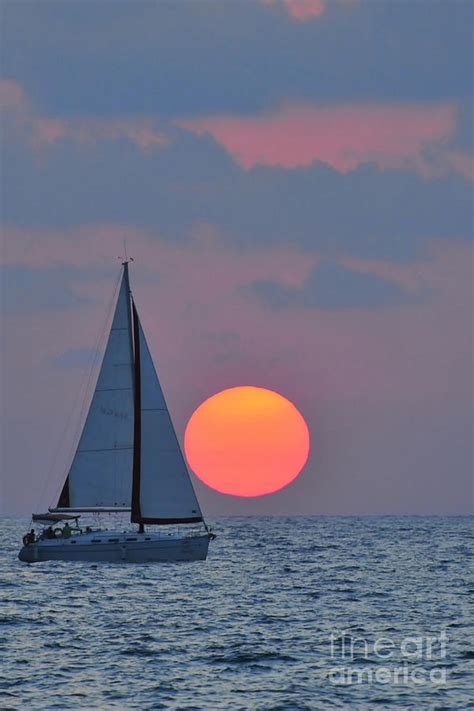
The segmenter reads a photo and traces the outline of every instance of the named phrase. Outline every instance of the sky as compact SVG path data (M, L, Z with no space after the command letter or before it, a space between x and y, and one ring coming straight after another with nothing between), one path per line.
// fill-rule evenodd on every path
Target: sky
M278 493L249 499L222 495L193 479L204 513L210 517L231 514L464 514L472 508L473 315L472 194L473 185L472 42L474 4L469 0L136 0L2 1L1 6L1 214L2 512L26 512L49 505L65 476L84 410L84 395L97 373L106 320L125 249L135 260L131 268L132 289L181 443L189 417L205 398L237 384L270 388L290 399L305 417L312 439L308 463L298 478Z

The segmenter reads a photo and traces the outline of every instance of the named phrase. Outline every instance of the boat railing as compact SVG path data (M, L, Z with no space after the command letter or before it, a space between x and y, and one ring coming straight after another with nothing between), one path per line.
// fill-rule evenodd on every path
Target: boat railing
M30 533L26 535L25 539L29 536L28 544L35 542L47 540L66 540L90 534L109 535L113 532L106 528L86 526L86 527L75 526L71 528L71 534L65 537L61 528L46 527L39 533L34 535L34 541ZM171 537L188 538L193 538L204 533L202 528L194 526L193 527L176 525L169 527L158 527L149 529L144 532L144 538L150 537L164 539ZM139 535L136 530L125 529L121 533L122 535L133 536ZM113 533L117 535L116 529Z

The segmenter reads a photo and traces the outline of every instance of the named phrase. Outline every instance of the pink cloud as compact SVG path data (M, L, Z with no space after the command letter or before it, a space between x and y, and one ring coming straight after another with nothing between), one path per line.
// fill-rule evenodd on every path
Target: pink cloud
M0 81L0 101L5 113L23 138L36 148L46 147L66 139L77 143L84 144L125 139L129 140L144 152L150 152L169 143L169 138L159 126L156 119L148 116L120 119L101 119L85 117L77 117L65 119L52 116L41 116L29 100L20 84L11 80Z
M473 160L471 154L454 149L451 143L457 126L457 109L455 104L446 102L434 104L369 104L325 105L298 104L285 106L272 113L244 117L225 115L177 119L176 124L199 135L208 133L227 150L234 160L248 170L259 164L292 168L309 165L315 161L325 162L339 172L346 173L366 162L374 162L382 169L405 169L415 171L428 178L454 171L469 180L473 179ZM167 145L170 139L155 117L146 116L120 119L107 119L83 117L65 118L39 115L28 99L21 85L11 80L0 81L0 98L6 117L18 137L37 149L68 140L85 145L104 141L129 140L146 154Z
M324 0L284 0L284 4L289 14L295 19L304 21L310 18L316 17L322 14L326 8L326 4Z
M3 111L17 111L23 109L27 103L26 96L23 89L19 83L14 80L5 79L0 81L0 105Z
M33 121L34 128L33 135L33 140L36 145L52 144L66 137L68 133L68 126L67 122L61 119L53 118L38 118Z
M33 119L34 132L33 137L34 143L38 146L51 144L63 139L68 139L82 144L95 143L101 141L111 141L123 139L128 139L144 152L148 152L158 147L167 145L169 140L165 133L156 128L156 122L147 117L121 120L113 119L101 119L79 118L65 120L52 117Z
M321 16L327 9L329 5L328 0L259 0L265 5L283 9L287 13L289 17L296 21L303 22L312 20ZM331 0L331 5L349 5L356 0Z
M473 272L469 262L472 252L470 246L463 241L454 241L450 245L442 241L433 239L420 259L409 263L402 263L394 261L379 259L362 258L340 254L337 262L344 267L365 274L371 274L396 285L407 292L415 294L425 290L447 291L456 278L456 273L464 275L464 284L468 283L468 275Z
M322 161L341 173L348 173L362 163L374 162L382 169L404 168L431 177L447 170L453 170L464 175L466 171L464 154L449 155L446 150L455 133L457 122L457 108L453 103L415 104L353 104L328 106L320 105L290 105L272 113L246 117L225 115L180 119L177 124L198 134L208 133L227 150L234 160L248 170L259 164L292 168L309 165L315 161Z
M321 15L326 10L326 0L262 0L263 3L267 5L280 5L287 11L290 16L296 20L303 21L315 18Z
M157 271L167 275L180 275L190 290L202 285L202 272L212 274L212 282L231 294L240 284L257 279L276 279L289 286L301 286L318 260L317 256L311 257L290 246L283 246L268 252L268 248L256 249L249 253L235 252L226 245L222 234L215 226L205 223L197 223L190 230L184 244L176 244L160 238L159 234L139 227L116 224L97 224L57 230L8 226L3 229L3 242L0 264L44 268L70 266L78 268L90 269L119 264L126 241L128 253L135 258L134 270L145 272L154 264L160 265ZM239 274L242 270L247 274L243 282Z

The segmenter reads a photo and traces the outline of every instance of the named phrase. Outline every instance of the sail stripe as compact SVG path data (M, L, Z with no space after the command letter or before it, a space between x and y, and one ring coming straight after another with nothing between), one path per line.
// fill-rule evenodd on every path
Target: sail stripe
M121 450L119 451L133 449L133 446L116 446L114 447L105 448L85 449L78 449L78 451L83 453L88 452L95 452L114 451Z

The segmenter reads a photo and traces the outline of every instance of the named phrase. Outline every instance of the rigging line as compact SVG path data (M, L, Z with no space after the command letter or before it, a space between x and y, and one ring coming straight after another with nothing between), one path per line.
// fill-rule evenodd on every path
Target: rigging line
M64 426L60 440L58 442L46 482L42 492L42 498L48 482L52 477L57 464L60 448L73 421L82 392L83 394L82 401L77 419L73 438L72 436L70 446L65 457L65 462L67 462L66 475L67 477L70 468L75 450L78 445L80 435L82 431L82 421L88 394L90 394L90 387L92 376L96 366L100 351L100 346L106 332L116 300L121 281L122 273L121 271L117 278L111 299L108 305L105 323L101 324L92 349L87 367L84 371L79 390L78 390L73 407L70 410ZM54 502L59 495L66 480L62 476L54 491Z

